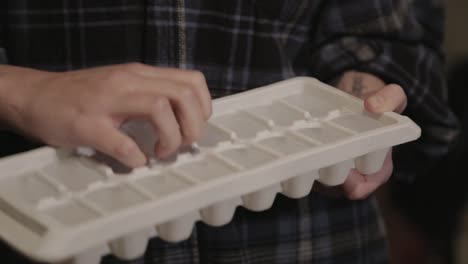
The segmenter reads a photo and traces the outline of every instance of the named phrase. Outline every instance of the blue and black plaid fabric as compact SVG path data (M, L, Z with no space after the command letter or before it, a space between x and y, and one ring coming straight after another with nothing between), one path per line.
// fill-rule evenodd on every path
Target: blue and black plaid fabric
M423 129L422 139L417 142L397 149L395 159L397 175L408 178L420 174L447 152L456 131L457 123L446 105L446 87L444 82L441 49L441 8L435 1L419 0L410 1L396 0L222 0L3 0L0 4L0 60L8 64L53 71L65 71L102 65L137 61L152 65L202 70L205 75L213 97L228 95L298 75L310 75L327 82L335 82L346 69L373 73L386 81L401 84L406 90L409 99L406 114L412 117ZM189 240L175 244L166 243L156 238L151 241L143 258L129 262L120 261L110 256L103 258L103 263L335 263L386 263L385 241L376 207L371 199L356 201L328 198L313 192L306 198L294 200L278 196L272 209L262 213L254 213L239 207L232 222L224 227L213 228L198 222ZM5 251L4 256L12 255Z

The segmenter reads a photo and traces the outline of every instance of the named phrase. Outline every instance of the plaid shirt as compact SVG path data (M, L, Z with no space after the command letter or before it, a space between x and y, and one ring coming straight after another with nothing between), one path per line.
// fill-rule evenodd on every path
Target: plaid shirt
M387 82L397 83L404 87L408 96L407 114L423 128L422 140L397 149L395 162L398 176L408 179L421 174L446 153L455 134L457 123L446 105L446 88L443 77L442 57L440 53L441 37L441 9L434 1L362 0L243 0L98 0L3 0L1 4L0 59L10 64L54 71L64 71L109 64L137 61L153 65L201 70L205 75L213 97L223 96L298 75L310 75L327 82L336 81L344 71L351 69L375 74ZM156 238L151 241L144 257L128 263L386 263L386 249L377 211L372 200L354 201L328 198L313 192L306 198L294 200L279 195L272 209L262 213L254 213L239 207L232 222L226 226L214 228L201 223L197 224L190 239L176 244L166 243ZM123 263L112 257L105 257L103 263Z

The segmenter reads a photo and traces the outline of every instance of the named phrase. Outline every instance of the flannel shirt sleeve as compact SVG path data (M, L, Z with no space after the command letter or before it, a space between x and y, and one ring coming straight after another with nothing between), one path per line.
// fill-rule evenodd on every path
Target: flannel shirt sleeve
M0 45L0 64L6 64L7 62L6 54L6 50L2 47Z
M5 9L6 11L5 3L1 3L0 6L0 65L2 64L6 64L7 62L7 56L5 47L4 38L5 38L4 34L4 30L5 24L4 26L6 14Z
M0 23L0 64L5 64L7 63L7 59L6 48L5 50L3 41L4 43L3 37L1 33L1 32L3 29L2 25Z
M336 80L344 71L353 70L371 73L388 83L395 83L403 86L408 98L408 105L404 113L414 120L423 129L420 140L395 148L395 177L412 182L418 176L426 173L442 158L449 152L458 132L458 122L448 106L447 99L447 88L444 75L444 60L442 52L443 32L443 5L437 1L419 0L412 1L408 0L323 0L320 12L320 17L314 21L316 25L312 33L312 71L320 79L327 81Z

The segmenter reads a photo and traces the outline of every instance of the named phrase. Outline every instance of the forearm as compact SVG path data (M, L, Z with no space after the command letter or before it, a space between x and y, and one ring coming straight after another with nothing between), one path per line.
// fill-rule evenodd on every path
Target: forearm
M19 86L20 82L17 82L17 85L12 85L15 79L21 81L29 76L24 74L19 74L19 71L13 67L4 65L0 65L0 144L2 147L0 150L0 157L26 151L41 146L42 144L28 136L24 137L24 132L18 129L17 125L13 124L18 117L15 110L15 101L19 95L17 94L20 88Z

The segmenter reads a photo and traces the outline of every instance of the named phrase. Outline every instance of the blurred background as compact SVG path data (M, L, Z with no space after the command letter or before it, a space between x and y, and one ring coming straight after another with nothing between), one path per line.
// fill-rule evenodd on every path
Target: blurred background
M446 50L449 64L455 63L463 59L466 61L468 58L468 0L445 0L447 9L446 10Z
M438 165L436 170L412 183L400 183L393 180L384 188L380 191L379 195L390 244L391 264L417 264L421 263L436 264L468 264L468 175L465 165L468 161L468 0L439 0L446 3L446 38L445 47L447 59L446 68L449 91L449 102L461 122L462 128L460 139L452 154Z

